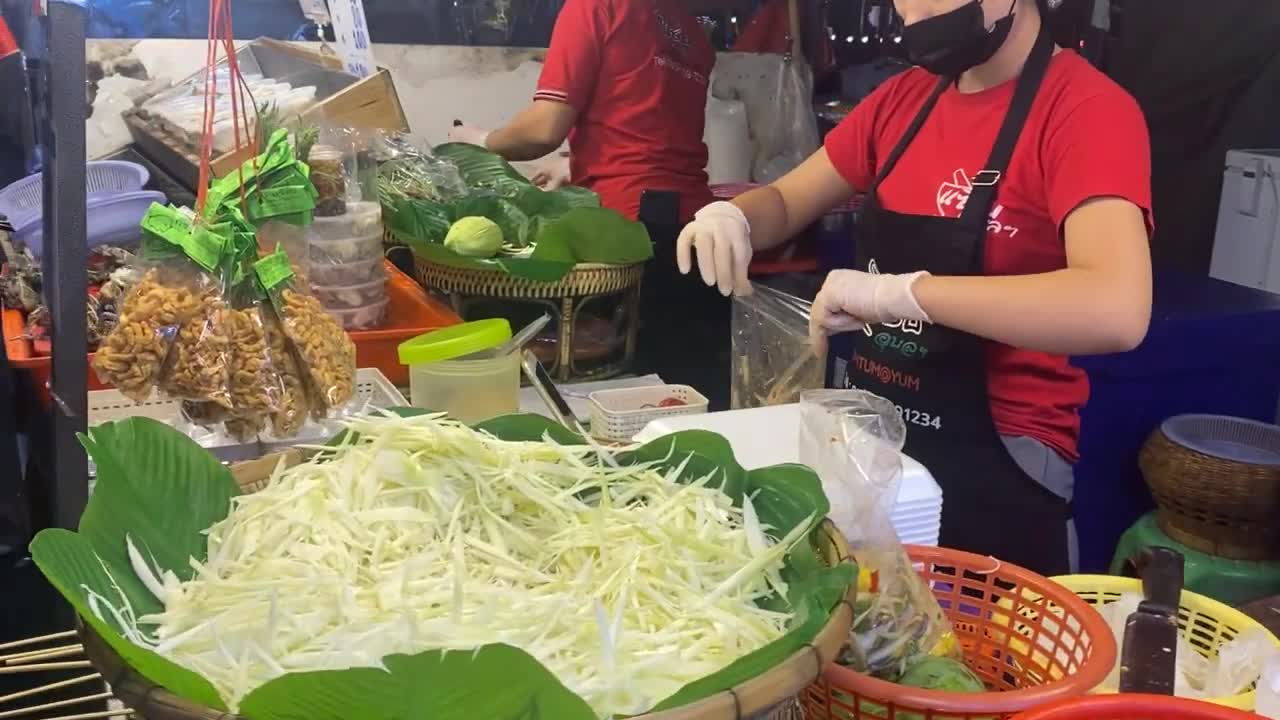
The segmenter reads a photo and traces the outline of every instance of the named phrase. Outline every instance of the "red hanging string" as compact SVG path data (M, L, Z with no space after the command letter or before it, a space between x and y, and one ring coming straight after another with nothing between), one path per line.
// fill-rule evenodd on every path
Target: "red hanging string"
M214 120L217 109L217 86L218 50L220 46L225 55L228 69L228 92L230 100L234 145L235 152L248 148L256 171L258 146L249 113L251 108L256 118L257 108L253 104L252 95L240 69L235 46L231 5L230 0L210 0L208 46L206 61L205 103L200 154L200 173L196 212L203 214L207 201L207 192L211 181L214 144ZM240 174L240 196L242 209L245 203L243 165L238 165L237 170Z

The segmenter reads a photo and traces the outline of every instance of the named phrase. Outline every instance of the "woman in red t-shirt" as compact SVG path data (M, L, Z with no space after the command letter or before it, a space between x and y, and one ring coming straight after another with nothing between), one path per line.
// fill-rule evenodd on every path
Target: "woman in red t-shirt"
M1075 53L1055 47L1043 22L1044 0L896 0L908 53L919 67L891 79L858 105L809 160L775 184L701 210L678 240L678 262L685 273L696 263L704 281L726 292L747 291L746 268L753 252L775 247L859 190L868 197L846 267L831 271L812 308L812 335L827 352L829 383L865 389L892 400L908 426L906 452L926 465L944 488L942 543L1050 573L1068 573L1074 561L1070 514L1072 464L1077 459L1078 411L1088 398L1087 379L1066 356L1130 350L1145 337L1151 309L1149 143L1142 114L1133 99Z
M597 192L603 205L645 223L655 246L655 258L646 275L641 302L641 328L637 346L637 370L660 374L666 381L696 386L718 406L727 405L729 369L728 302L697 282L676 272L675 237L696 211L713 200L705 170L709 153L703 141L708 84L716 56L708 38L690 11L735 2L731 0L566 0L557 18L544 66L532 104L505 126L490 133L463 125L450 132L450 140L480 144L512 161L534 161L556 151L568 139L570 155L548 164L536 181L548 188L569 181ZM722 328L720 333L706 332L707 325Z

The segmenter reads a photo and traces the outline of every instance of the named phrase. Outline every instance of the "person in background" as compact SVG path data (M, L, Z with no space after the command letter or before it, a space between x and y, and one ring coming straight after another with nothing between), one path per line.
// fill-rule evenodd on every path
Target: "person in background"
M693 12L727 4L724 0L566 0L555 24L545 62L532 103L503 127L490 131L464 125L453 128L449 140L481 145L511 161L533 161L557 152L567 138L570 154L550 164L535 180L549 188L567 180L598 193L604 206L645 224L654 243L655 259L647 270L643 285L636 362L638 372L659 374L667 382L693 385L719 407L727 407L729 378L728 299L675 272L675 238L696 211L713 200L705 171L709 154L703 140L706 98L716 54Z
M1070 508L1081 408L1088 398L1088 378L1068 362L1071 355L1127 351L1144 339L1151 313L1151 180L1149 139L1141 111L1130 96L1074 52L1055 47L1045 25L1046 0L894 0L905 25L903 43L916 67L891 79L858 104L811 158L774 184L702 209L678 240L678 260L682 273L697 268L706 283L747 292L746 269L754 251L774 247L856 192L868 194L854 248L855 266L831 271L812 306L811 335L827 357L829 385L872 391L894 402L908 428L905 452L924 463L944 489L941 544L987 555L1050 575L1069 572L1074 564Z

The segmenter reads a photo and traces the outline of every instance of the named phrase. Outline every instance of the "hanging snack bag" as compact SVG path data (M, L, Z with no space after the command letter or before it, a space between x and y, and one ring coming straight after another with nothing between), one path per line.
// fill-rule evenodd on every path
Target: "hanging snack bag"
M328 410L343 406L354 397L356 362L354 343L336 320L326 312L318 300L296 282L296 274L281 250L255 264L254 270L275 311L285 337L295 353L313 393L312 413L318 417L326 416Z
M122 394L138 403L144 401L158 384L185 400L217 402L229 407L230 403L227 387L226 340L220 329L223 302L219 269L229 227L217 227L198 222L190 210L153 204L142 221L143 239L140 257L144 268L142 277L126 294L120 305L119 322L103 340L92 364L101 381L115 386Z

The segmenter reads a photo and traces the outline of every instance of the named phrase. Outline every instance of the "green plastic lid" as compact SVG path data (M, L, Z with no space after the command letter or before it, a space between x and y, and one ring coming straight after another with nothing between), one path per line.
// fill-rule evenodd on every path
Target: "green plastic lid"
M418 365L451 360L498 347L512 338L512 329L507 319L487 319L463 323L427 333L406 341L398 346L399 361L404 365Z

